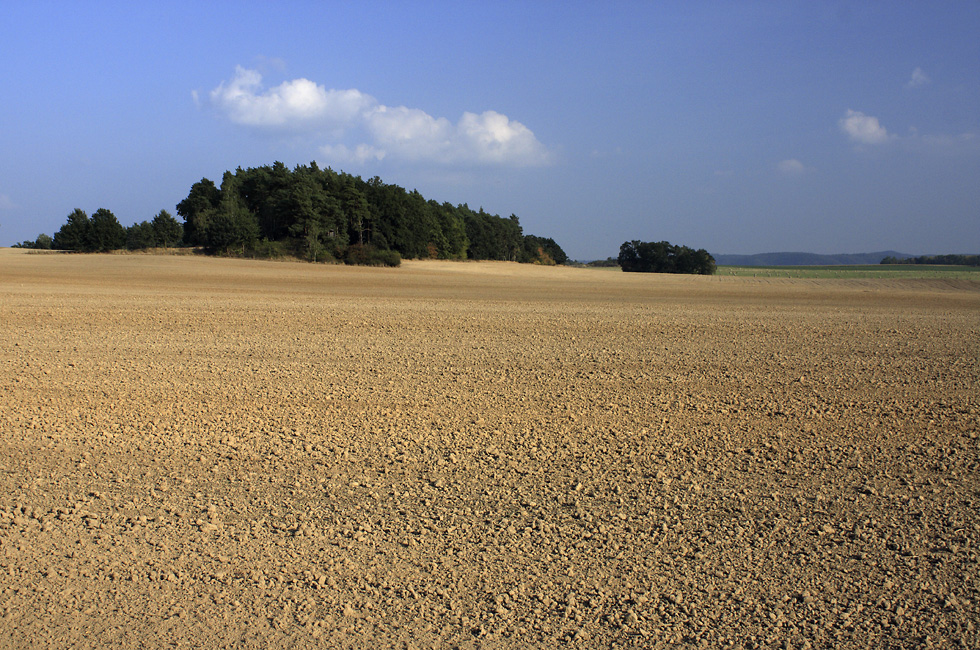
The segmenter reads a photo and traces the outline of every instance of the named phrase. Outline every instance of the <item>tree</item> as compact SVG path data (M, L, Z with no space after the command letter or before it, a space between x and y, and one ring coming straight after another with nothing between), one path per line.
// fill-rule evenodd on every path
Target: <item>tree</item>
M194 184L191 188L189 195L176 206L177 214L183 218L184 222L183 234L185 243L192 246L203 245L202 234L206 226L206 215L218 207L221 197L220 192L213 181L203 177L202 180Z
M218 207L204 212L200 216L204 225L201 239L206 250L211 253L228 252L233 248L240 249L242 254L257 241L259 234L258 220L246 207L238 191L238 182L234 174L225 171L221 187L221 199Z
M100 207L92 216L90 220L91 224L89 231L89 250L104 252L123 248L126 240L125 230L113 213L106 209Z
M183 237L183 227L167 210L161 210L153 219L151 223L156 245L167 248L175 246L180 243Z
M88 215L80 209L77 208L69 214L65 223L54 236L52 244L54 249L81 251L88 250L89 238L89 231L91 227Z
M445 248L439 251L440 257L446 259L465 259L470 244L467 238L466 225L454 207L447 202L440 205L431 199L429 204L439 223L445 243Z
M243 208L237 207L228 209L219 208L210 213L206 213L208 218L202 237L204 248L210 253L228 252L237 248L243 255L249 246L253 245L258 238L259 231L257 221L253 215Z
M126 242L125 247L129 250L142 250L156 246L156 238L153 226L150 222L145 220L137 224L134 224L125 229L126 235Z
M352 178L344 188L342 196L343 209L349 225L350 239L356 239L358 244L363 245L370 242L371 212L366 198L363 192L355 186ZM365 233L369 234L365 238Z

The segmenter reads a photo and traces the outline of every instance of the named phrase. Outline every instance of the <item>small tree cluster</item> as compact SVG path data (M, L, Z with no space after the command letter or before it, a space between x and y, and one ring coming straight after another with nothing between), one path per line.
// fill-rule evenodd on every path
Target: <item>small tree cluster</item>
M82 209L76 209L67 217L67 221L52 238L45 235L40 235L32 248L40 248L44 247L62 250L89 252L103 252L121 249L137 250L153 247L169 247L179 244L183 236L183 229L180 223L164 209L150 222L146 221L127 227L122 226L112 212L101 207L90 218Z
M704 249L695 250L685 246L672 245L668 242L643 242L635 240L623 243L617 260L622 270L628 272L673 273L711 275L716 271L716 260Z
M26 240L22 242L13 244L12 247L15 248L33 249L40 250L52 250L53 242L52 236L42 233L34 240Z

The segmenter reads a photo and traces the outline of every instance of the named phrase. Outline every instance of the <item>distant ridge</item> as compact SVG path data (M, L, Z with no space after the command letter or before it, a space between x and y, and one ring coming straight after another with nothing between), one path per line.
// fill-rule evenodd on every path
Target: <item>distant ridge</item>
M915 257L915 255L893 251L883 251L867 253L826 255L820 254L800 252L783 252L763 253L751 255L732 255L720 254L714 256L718 265L735 266L815 266L838 265L860 265L879 264L883 258L890 256L901 259Z

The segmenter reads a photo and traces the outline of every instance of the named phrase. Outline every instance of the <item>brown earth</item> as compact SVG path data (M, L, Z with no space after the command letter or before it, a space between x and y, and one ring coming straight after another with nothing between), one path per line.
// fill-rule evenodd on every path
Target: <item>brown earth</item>
M520 648L527 647L978 647L980 611L980 285L970 282L676 277L495 263L410 262L395 270L152 255L36 255L3 249L0 271L0 647Z

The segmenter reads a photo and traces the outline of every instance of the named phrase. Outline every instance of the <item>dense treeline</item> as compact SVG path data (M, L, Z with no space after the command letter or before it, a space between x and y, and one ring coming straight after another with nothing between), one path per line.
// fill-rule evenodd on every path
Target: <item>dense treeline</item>
M168 211L162 210L150 221L145 221L126 227L122 226L113 213L101 207L90 218L82 209L76 209L67 217L67 221L53 237L42 233L36 240L13 245L20 248L69 250L87 252L103 252L121 249L137 250L149 248L179 246L183 241L183 227Z
M455 206L426 199L416 191L409 192L396 185L383 183L377 176L367 181L357 176L318 167L315 163L290 170L278 161L271 166L224 172L220 187L206 177L193 185L188 196L177 205L177 212L184 220L184 242L212 253L231 252L247 253L251 249L271 245L313 261L359 257L368 260L388 250L403 258L474 259L564 264L568 257L553 239L524 235L517 216L505 218L473 210L464 204Z
M279 161L270 166L225 172L219 186L207 178L193 184L187 197L175 206L183 225L164 210L151 221L124 228L110 211L101 208L90 217L77 208L53 238L41 234L35 242L23 242L19 247L85 251L100 251L181 245L201 247L208 253L263 257L294 255L312 261L343 261L347 263L397 265L404 258L499 260L546 264L565 264L568 256L553 239L524 234L516 215L505 218L466 206L426 200L420 193L382 182L377 176L367 181L357 176L318 167L315 162L290 170Z
M672 245L668 242L643 242L634 240L622 244L618 258L618 262L623 271L632 272L673 273L711 275L716 271L715 259L704 249L695 250L685 246Z
M948 254L944 255L931 255L906 258L898 258L891 256L887 256L881 260L880 264L912 264L935 265L953 265L980 266L980 255L956 254Z

